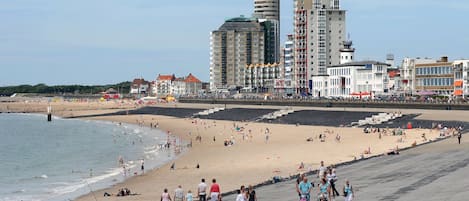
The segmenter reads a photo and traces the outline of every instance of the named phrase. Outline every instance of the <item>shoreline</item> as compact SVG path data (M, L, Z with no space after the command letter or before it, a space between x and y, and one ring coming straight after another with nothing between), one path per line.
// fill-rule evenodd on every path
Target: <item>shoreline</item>
M93 189L99 190L111 188L116 185L124 183L128 180L142 175L140 169L140 159L145 158L145 174L150 171L156 170L162 166L174 161L179 157L185 154L188 150L186 141L176 141L180 142L176 145L180 148L180 152L176 153L172 149L160 149L156 147L141 146L143 150L135 155L124 156L126 168L129 174L124 175L121 166L100 166L92 167L93 170L100 169L103 171L92 173L98 173L91 176L81 177L82 181L70 180L66 180L62 181L71 184L66 186L59 186L53 189L76 189L65 193L52 194L54 195L46 200L75 200L82 196L94 193L89 191ZM159 129L151 129L148 127L142 127L137 124L125 123L120 123L112 121L104 120L74 119L57 116L52 116L52 122L56 121L58 122L69 121L78 122L82 125L92 124L98 126L112 127L117 132L122 132L130 136L144 136L144 140L151 140L157 137L159 142L166 141L167 134L163 131ZM0 114L8 117L8 115L28 118L28 116L43 121L46 125L47 114L39 113L9 112ZM80 173L87 176L87 173L79 170L74 172L72 167L72 173ZM159 156L151 154L157 151ZM42 194L37 194L37 196L42 196ZM47 174L44 178L48 179ZM120 146L124 144L117 144Z
M364 160L380 156L390 148L394 147L396 136L383 137L384 141L378 141L376 135L366 135L361 132L361 128L344 128L317 126L302 126L247 122L235 122L216 120L198 120L209 124L216 121L216 127L202 129L200 125L194 126L190 119L185 119L152 115L130 115L128 116L113 116L90 118L84 118L91 120L105 120L114 122L133 123L135 119L142 118L149 120L155 117L160 123L160 130L168 131L185 139L192 139L195 135L189 136L187 132L197 133L201 129L204 140L216 135L218 139L229 138L230 133L228 129L233 123L243 125L253 130L262 129L266 127L273 131L271 144L264 144L262 134L257 134L251 145L247 142L242 142L239 133L231 131L231 135L236 135L237 142L234 146L227 148L217 143L194 143L194 147L173 161L178 165L182 164L183 169L178 169L173 172L168 172L169 164L163 165L159 168L147 172L143 177L131 178L120 184L116 184L111 187L94 192L98 195L105 191L114 193L115 189L124 186L131 186L133 191L142 194L142 196L126 197L126 200L153 200L159 198L161 181L169 181L165 186L171 191L179 182L186 190L194 187L203 176L209 181L212 176L217 178L221 183L225 196L233 189L237 189L242 184L263 184L271 180L272 176L280 175L292 178L296 175L307 170L297 170L295 166L304 161L308 168L315 169L320 160L325 160L326 164L348 164L357 162L362 160L354 160L345 153L355 153L355 156L369 145L364 141L373 141L373 154L367 155ZM334 148L338 144L331 139L324 143L317 142L309 143L303 142L306 137L313 137L327 129L334 131L344 138L338 151ZM401 151L405 147L411 147L409 142L413 139L418 139L420 132L430 132L423 129L414 129L409 133L411 137L405 144L398 144ZM296 155L302 153L296 148L303 148L313 151L311 156L306 158ZM189 169L184 169L184 166L188 167L194 165L197 160L202 164L201 170ZM211 151L219 152L210 162L205 155ZM94 200L88 193L74 200ZM322 157L316 151L324 150L330 153L330 157ZM234 164L215 165L213 160L218 160L223 163L232 163ZM173 181L179 177L186 177L186 182ZM247 160L246 164L239 165L236 160ZM219 168L226 169L224 175L220 174ZM227 160L222 156L233 157L233 160ZM279 169L279 173L270 172L269 170ZM296 133L290 137L286 136L292 131ZM240 178L239 175L245 175L249 178ZM150 121L145 121L145 126L149 125ZM238 157L243 154L250 157ZM157 188L148 188L149 184ZM437 132L433 132L432 136L428 135L429 139ZM100 197L96 197L100 200L107 200ZM259 163L253 166L249 163ZM226 129L226 133L219 133ZM207 171L214 173L207 175ZM225 125L225 129L219 128ZM203 170L206 166L209 170ZM234 171L226 168L236 169ZM252 175L251 171L257 173ZM293 159L285 159L291 157Z

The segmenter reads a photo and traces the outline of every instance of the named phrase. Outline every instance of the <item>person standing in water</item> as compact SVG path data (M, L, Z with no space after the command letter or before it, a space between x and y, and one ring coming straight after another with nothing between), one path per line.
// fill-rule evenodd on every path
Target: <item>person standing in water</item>
M144 159L142 159L141 162L141 166L142 176L144 173Z

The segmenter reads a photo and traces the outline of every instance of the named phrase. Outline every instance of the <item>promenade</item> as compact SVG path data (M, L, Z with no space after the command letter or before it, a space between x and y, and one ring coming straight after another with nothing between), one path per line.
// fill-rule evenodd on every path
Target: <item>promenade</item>
M345 179L350 180L355 192L355 200L366 201L413 201L417 200L436 201L457 201L468 200L469 194L469 183L466 177L469 173L469 140L467 135L463 136L461 145L457 145L457 138L453 138L401 152L401 154L396 156L387 156L379 157L337 168L339 180L338 185L340 193ZM288 181L262 187L256 189L259 201L277 200L288 201L297 201L298 198L295 192L295 181ZM235 200L235 195L225 196L223 200ZM309 175L309 180L313 180L317 185L318 179ZM315 194L319 191L315 187L312 200L315 200ZM343 200L343 197L338 197L334 200Z

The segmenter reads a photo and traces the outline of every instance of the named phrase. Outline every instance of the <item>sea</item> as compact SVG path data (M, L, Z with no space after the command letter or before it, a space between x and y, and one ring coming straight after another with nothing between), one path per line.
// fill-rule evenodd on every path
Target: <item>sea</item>
M102 189L123 181L135 175L141 175L141 163L143 159L146 170L158 167L174 159L176 155L173 150L160 148L160 146L170 140L164 131L136 125L122 124L112 122L54 118L51 122L47 122L46 116L39 114L12 114L0 113L0 201L66 201L75 199L81 195L91 193L98 189ZM119 161L122 157L126 167L125 172Z

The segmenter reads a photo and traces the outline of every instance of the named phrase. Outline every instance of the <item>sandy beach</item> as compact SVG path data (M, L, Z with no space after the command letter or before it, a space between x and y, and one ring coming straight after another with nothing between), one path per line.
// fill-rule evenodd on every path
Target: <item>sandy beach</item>
M419 144L424 142L421 136L424 132L428 140L434 140L439 136L439 132L435 130L419 129L406 130L406 136L391 136L389 131L380 139L378 133L364 134L362 128L347 128L316 126L290 125L212 120L186 119L165 116L149 115L124 115L87 118L93 120L101 120L128 123L144 122L145 126L158 124L160 129L182 138L188 142L192 141L193 146L186 152L174 161L176 170L170 170L170 163L148 172L144 175L131 178L108 189L99 190L76 199L81 201L106 200L158 200L165 187L171 192L180 184L185 191L190 190L196 193L196 187L202 177L208 181L216 177L223 192L235 190L242 185L257 184L270 179L274 176L286 177L313 169L317 169L321 160L327 165L350 161L361 157L365 150L369 150L372 154L364 154L364 157L382 154L398 147L402 148L409 147L415 142ZM62 103L52 103L54 110L54 115L65 117L108 113L136 108L131 102L126 104L113 102L105 103ZM400 110L404 113L422 113L419 118L448 120L457 119L469 119L467 112L463 111L412 111ZM31 112L43 113L48 103L26 103L1 103L0 107L2 111ZM140 195L125 197L103 197L104 192L115 193L121 187L126 187ZM205 105L177 104L178 107L192 107L209 108L214 106ZM232 146L224 146L224 139L235 141ZM325 142L321 142L317 137L321 134L326 134ZM387 110L369 109L364 111L387 111ZM305 163L305 168L298 169L301 163ZM195 140L198 135L202 138L201 142ZM307 142L306 138L312 138L313 142ZM334 139L340 134L340 141ZM196 168L196 164L200 164L200 169Z

